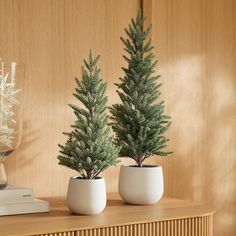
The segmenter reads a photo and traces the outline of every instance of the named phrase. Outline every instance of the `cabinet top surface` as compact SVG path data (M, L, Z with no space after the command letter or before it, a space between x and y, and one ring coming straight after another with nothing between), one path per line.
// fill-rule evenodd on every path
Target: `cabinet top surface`
M51 213L28 214L26 215L8 216L0 217L0 235L3 236L11 235L12 236L44 234L49 233L74 231L82 229L101 228L101 227L122 225L169 220L176 219L191 218L212 215L214 212L211 207L189 201L171 198L164 198L156 204L143 206L131 205L126 204L121 200L117 194L109 194L106 208L101 214L90 216L80 216L71 214L66 205L66 198L50 198L44 199L50 202Z

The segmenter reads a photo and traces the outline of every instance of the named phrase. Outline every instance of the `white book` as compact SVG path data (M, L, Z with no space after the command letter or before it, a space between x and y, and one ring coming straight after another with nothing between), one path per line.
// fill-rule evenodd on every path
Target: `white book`
M37 199L35 199L31 202L19 203L8 204L0 205L0 216L13 215L20 214L39 213L45 212L49 212L49 203L45 201Z
M0 205L5 204L15 203L19 203L32 202L34 199L34 194L33 189L29 188L19 187L11 186L7 186L7 187L1 190L0 191Z

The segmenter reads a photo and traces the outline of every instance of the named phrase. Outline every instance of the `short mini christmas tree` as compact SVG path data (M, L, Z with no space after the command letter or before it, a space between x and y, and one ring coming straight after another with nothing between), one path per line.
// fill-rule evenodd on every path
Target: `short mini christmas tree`
M122 68L125 74L123 78L119 78L120 83L116 84L118 88L118 93L122 103L113 105L111 109L112 117L112 128L116 135L116 145L121 146L120 157L128 157L134 159L138 167L142 167L144 160L153 155L166 156L172 152L164 152L163 150L167 145L168 140L165 136L165 133L170 125L171 124L169 116L164 115L164 101L157 103L159 97L161 93L160 88L161 84L156 82L160 76L154 75L155 69L157 62L153 53L152 52L153 47L150 40L146 43L146 39L151 29L151 25L145 30L143 30L143 24L145 20L140 10L137 15L136 20L132 19L127 30L125 29L128 39L121 38L128 56L123 56L128 64L127 68Z
M85 68L82 66L82 80L75 78L77 86L73 95L82 103L83 108L79 107L76 105L69 105L74 111L76 118L74 125L70 126L74 129L68 133L64 133L69 137L65 145L59 145L60 149L60 154L58 157L60 164L75 170L78 171L82 178L87 179L94 179L103 171L110 166L114 165L118 162L117 157L120 149L114 145L110 136L110 128L108 125L108 115L106 114L107 102L107 98L105 94L107 86L99 77L100 73L100 69L96 66L99 59L99 55L94 59L91 50L89 56L89 61L84 60Z

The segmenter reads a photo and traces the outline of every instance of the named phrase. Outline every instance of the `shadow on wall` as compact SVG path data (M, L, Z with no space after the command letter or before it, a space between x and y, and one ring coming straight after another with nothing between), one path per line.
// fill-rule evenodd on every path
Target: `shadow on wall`
M236 149L236 97L235 88L233 83L232 75L227 75L227 73L221 74L220 71L214 71L214 75L211 75L211 79L208 86L209 94L208 102L209 104L207 118L207 128L208 126L206 137L208 144L206 148L207 157L207 177L206 182L207 190L206 188L207 195L206 200L211 203L213 202L217 212L216 217L219 215L219 221L223 227L216 228L217 232L226 235L230 235L232 232L233 226L236 231L236 226L234 221L235 217L236 207Z
M202 200L203 195L204 175L204 165L200 162L203 160L204 144L204 135L203 135L205 127L204 120L204 96L202 75L204 59L200 54L195 56L187 56L162 66L161 67L160 73L163 78L168 78L168 80L164 81L164 95L169 114L172 116L172 126L169 132L169 136L171 140L171 148L174 152L173 157L168 159L170 166L169 180L168 187L170 196L184 198L188 198L196 200ZM195 188L195 192L191 190Z
M11 184L18 185L18 181L21 186L22 184L19 180L25 179L21 177L24 172L24 169L31 168L32 168L34 160L38 159L36 158L41 154L38 152L34 153L30 152L30 156L28 150L28 149L35 150L37 150L31 148L33 143L37 142L39 139L39 131L31 129L31 121L27 121L23 122L23 127L22 138L19 146L7 159L6 163L6 167L7 175ZM25 154L28 153L27 155ZM36 171L35 174L37 173Z
M216 227L216 230L221 230L222 235L228 235L232 232L232 228L236 229L235 223L236 201L236 140L235 136L236 132L236 95L233 75L222 74L222 68L209 73L205 66L204 57L198 56L187 56L161 68L161 76L169 79L164 82L165 90L165 98L172 117L173 123L169 134L174 153L174 157L167 160L171 166L169 176L169 195L175 197L184 198L207 202L214 206L217 211L215 217L219 219L224 227Z

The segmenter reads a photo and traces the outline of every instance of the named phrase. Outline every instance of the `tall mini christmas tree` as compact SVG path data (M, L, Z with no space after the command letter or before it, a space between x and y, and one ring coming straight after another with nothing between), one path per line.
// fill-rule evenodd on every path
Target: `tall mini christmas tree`
M150 40L146 43L146 39L151 29L151 25L145 30L143 30L143 24L145 19L139 10L135 20L131 18L131 23L125 31L127 35L127 39L120 37L125 47L124 49L128 54L128 56L123 56L128 64L127 68L122 68L125 74L123 78L119 78L120 83L115 85L119 88L117 91L122 102L123 103L113 105L111 109L112 117L112 128L116 135L116 145L121 146L120 156L134 159L138 166L141 167L144 160L153 155L166 156L172 152L164 152L163 150L167 145L168 140L165 136L165 133L170 125L171 124L169 116L164 115L164 101L157 103L159 97L161 93L160 90L161 84L156 82L161 77L154 74L157 62L153 53L152 52L153 47Z
M119 149L113 144L112 139L109 135L110 129L107 125L108 121L108 116L105 112L107 107L107 98L105 94L107 86L99 77L100 73L100 69L96 66L99 59L99 55L94 59L91 50L89 56L89 61L84 60L85 68L82 66L82 80L75 78L77 86L73 95L82 103L83 108L73 105L69 105L74 111L76 118L74 125L70 126L74 129L68 133L63 133L69 136L65 146L59 144L60 150L60 154L58 157L60 164L75 170L79 172L82 178L89 179L94 179L103 171L110 166L114 165L118 162L117 159Z

